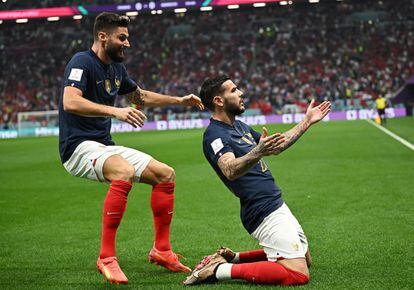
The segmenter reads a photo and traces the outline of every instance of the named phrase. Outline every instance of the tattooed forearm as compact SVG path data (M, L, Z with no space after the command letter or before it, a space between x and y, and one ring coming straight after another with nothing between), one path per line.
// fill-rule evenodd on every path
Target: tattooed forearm
M310 126L308 122L302 121L293 128L290 130L284 133L286 141L280 146L280 152L284 151L285 150L295 143L306 131L309 127Z
M254 149L242 157L236 158L233 153L227 153L222 156L218 161L218 165L222 172L226 177L226 178L230 180L234 180L244 175L261 159L262 155L260 152L260 147L259 150L257 145Z
M132 103L136 105L141 106L141 107L145 105L145 101L144 100L146 96L146 93L141 90L142 89L137 88L134 92L127 94L127 96L131 103Z

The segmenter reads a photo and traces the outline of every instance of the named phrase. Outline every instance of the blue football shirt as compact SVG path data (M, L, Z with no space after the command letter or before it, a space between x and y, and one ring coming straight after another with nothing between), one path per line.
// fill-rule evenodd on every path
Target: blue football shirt
M238 120L231 126L223 122L211 118L209 125L204 133L203 140L203 151L206 158L210 164L224 183L240 200L240 215L243 225L250 234L257 228L264 219L267 216L278 208L283 204L282 194L265 162L261 160L244 175L232 181L228 180L223 174L217 164L220 157L227 152L232 152L236 158L241 157L248 153L256 146L260 139L261 135L246 124Z
M137 89L137 84L129 77L125 67L122 63L118 63L114 62L108 65L102 62L92 50L76 53L66 66L62 85L59 103L59 150L62 163L67 161L80 143L87 140L96 141L106 145L115 145L110 134L111 124L111 117L90 117L82 116L70 113L63 110L63 91L66 86L72 86L82 90L83 97L95 103L106 105L113 106L117 95L122 95L132 92Z

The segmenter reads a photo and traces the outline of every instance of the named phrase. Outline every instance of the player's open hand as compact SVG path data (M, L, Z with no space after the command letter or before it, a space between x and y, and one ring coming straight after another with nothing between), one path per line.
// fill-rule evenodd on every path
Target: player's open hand
M282 151L282 147L285 141L285 137L284 135L280 133L276 133L269 136L267 135L268 133L267 128L263 127L263 132L258 145L257 144L257 149L261 156L277 155L278 154Z
M201 99L197 96L193 94L189 94L181 98L181 104L184 106L197 106L200 110L204 110L204 106L202 103Z
M331 104L328 100L323 102L319 105L315 107L314 106L314 101L313 98L308 107L305 116L305 120L311 125L323 119L329 112L331 108Z
M144 124L144 122L147 118L145 114L139 110L135 108L131 107L126 107L124 108L116 108L115 113L115 117L119 120L128 123L134 127L136 128L138 127L142 127Z

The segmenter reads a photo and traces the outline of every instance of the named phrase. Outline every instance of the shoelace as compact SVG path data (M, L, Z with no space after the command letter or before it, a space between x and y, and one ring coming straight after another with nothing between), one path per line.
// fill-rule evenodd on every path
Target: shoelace
M186 260L186 257L179 253L174 253L178 260L178 256L179 257L183 259Z
M222 256L227 260L228 257L230 261L234 259L236 255L235 253L230 250L225 248L226 247L221 246L219 250L217 252L218 255Z
M179 257L184 259L185 261L186 259L186 257L179 253L176 253L172 251L171 252L168 256L172 256L172 259L176 262L180 261L179 260ZM161 254L160 256L162 257Z
M117 259L114 259L105 263L104 264L104 265L112 270L117 270L119 269L119 265L117 261Z
M185 260L186 260L186 257L179 253L171 252L171 254L173 258L175 261L179 261L179 257Z
M210 262L212 257L210 256L205 256L201 262L195 267L195 270L198 270L202 268L207 264Z

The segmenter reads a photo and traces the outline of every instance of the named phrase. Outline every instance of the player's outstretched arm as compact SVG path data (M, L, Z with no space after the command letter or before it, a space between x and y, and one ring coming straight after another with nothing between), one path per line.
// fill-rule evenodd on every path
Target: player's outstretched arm
M329 112L331 107L331 102L327 101L322 102L319 106L314 107L314 101L313 99L307 109L307 111L303 120L290 130L284 133L286 141L279 147L279 151L275 155L285 150L295 143L307 130L310 126L318 122L324 118Z
M75 114L83 116L92 117L114 117L121 121L127 122L128 123L135 127L142 127L146 118L145 114L140 111L136 109L131 107L123 108L118 108L95 103L83 97L83 94L81 90L74 87L68 86L64 88L63 103L63 107L65 111Z
M236 158L232 152L228 152L224 154L219 158L218 162L218 166L221 170L225 177L230 180L234 180L244 175L264 156L272 155L277 150L279 146L285 142L285 138L283 134L277 133L267 137L267 130L268 129L264 128L263 134L258 145L252 150L244 156Z
M138 88L137 90L127 95L127 96L133 104L140 106L154 107L161 106L173 105L192 106L196 106L201 110L205 109L203 105L200 98L193 94L191 94L181 97L171 96L157 93L146 90L140 89Z

